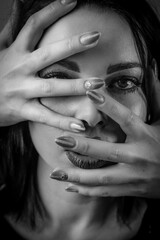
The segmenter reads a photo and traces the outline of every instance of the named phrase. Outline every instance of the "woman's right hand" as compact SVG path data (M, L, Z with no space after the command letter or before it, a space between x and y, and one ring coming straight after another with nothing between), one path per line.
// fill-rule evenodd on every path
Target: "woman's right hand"
M58 0L50 4L40 11L31 16L21 31L16 39L9 48L3 50L0 54L0 125L1 127L15 124L19 122L28 120L43 123L52 126L71 131L76 131L83 130L83 125L80 120L70 117L64 116L50 110L41 104L37 99L44 97L48 97L72 95L84 95L87 90L96 88L95 83L97 79L96 78L90 79L77 79L76 81L70 80L44 79L37 77L37 72L49 65L68 57L69 56L88 49L97 45L99 37L99 34L94 32L91 36L87 34L86 38L80 38L83 36L77 36L51 44L46 47L35 50L37 44L42 36L44 30L52 24L58 19L70 11L76 6L76 2L68 4L63 4L68 1L62 1Z

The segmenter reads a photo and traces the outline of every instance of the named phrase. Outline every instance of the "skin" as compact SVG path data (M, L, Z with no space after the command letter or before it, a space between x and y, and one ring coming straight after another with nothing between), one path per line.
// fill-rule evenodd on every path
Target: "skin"
M95 210L101 206L108 207L109 201L107 198L103 200L92 198L86 198L80 195L67 193L64 190L66 183L56 181L53 183L49 176L53 169L57 167L62 168L66 170L70 168L77 170L66 157L65 150L59 147L54 141L55 138L69 134L70 132L36 123L29 123L30 131L33 142L39 154L38 178L41 196L44 203L55 225L48 226L43 233L46 238L46 231L50 236L63 237L67 239L75 239L75 236L84 239L88 236L90 240L95 236L105 240L107 233L108 239L123 239L125 235L128 237L134 235L137 231L139 227L144 213L146 209L145 203L142 203L139 213L135 215L135 211L131 219L131 230L126 225L120 226L115 217L116 209L114 205L103 226L101 223L100 212ZM47 31L38 48L40 48L53 42L59 41L77 34L82 31L85 32L97 30L101 33L101 38L98 45L93 49L86 52L80 53L66 59L76 63L80 69L79 73L67 69L59 63L54 64L41 72L40 76L45 78L48 71L57 72L67 72L70 78L75 78L71 81L78 78L94 77L102 78L109 82L106 77L112 76L114 79L114 73L106 73L109 66L115 64L128 61L139 63L139 58L137 54L131 31L127 23L116 14L109 12L101 15L95 8L91 9L83 8L72 14L68 15L63 19L58 22ZM86 131L73 135L76 137L88 136L92 138L95 135L108 142L124 142L125 134L117 123L108 116L104 117L98 110L92 101L86 95L73 97L56 99L50 99L42 98L41 103L49 108L53 109L56 101L63 103L67 115L77 118L86 122ZM99 91L107 97L111 96L115 99L124 104L127 102L127 106L140 118L144 121L146 118L146 100L140 87L136 88L136 91L124 94L116 88L116 91L104 87ZM138 67L134 68L125 70L126 75L137 77L140 81L142 73L142 69ZM34 240L38 235L28 235ZM105 123L106 127L101 127L101 122ZM120 75L122 74L117 72L115 73ZM30 233L24 233L25 235Z

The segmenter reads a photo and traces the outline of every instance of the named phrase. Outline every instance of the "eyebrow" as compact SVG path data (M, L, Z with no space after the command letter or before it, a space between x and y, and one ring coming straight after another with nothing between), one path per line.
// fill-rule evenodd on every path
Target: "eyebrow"
M107 74L111 74L115 72L120 71L127 69L136 68L143 68L141 64L137 62L127 62L123 63L120 63L112 65L109 66L107 70Z
M136 62L125 62L123 63L118 63L113 65L109 65L108 69L107 70L107 74L110 74L120 71L133 68L143 68L141 63ZM63 59L65 60L62 60L56 63L59 65L68 69L69 70L70 70L80 73L80 69L77 63L73 61L67 59Z

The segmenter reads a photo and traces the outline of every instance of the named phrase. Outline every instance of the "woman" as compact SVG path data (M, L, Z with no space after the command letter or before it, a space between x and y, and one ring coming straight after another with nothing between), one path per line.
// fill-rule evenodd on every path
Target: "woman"
M24 123L4 129L4 137L1 141L1 151L3 158L1 164L2 177L5 179L6 185L5 193L3 197L5 205L4 214L7 220L18 233L27 239L72 239L130 239L136 234L139 229L147 207L146 201L142 199L132 198L87 198L77 194L71 195L64 191L65 183L57 182L53 183L48 177L52 169L58 166L66 169L73 165L70 161L78 167L90 168L106 166L106 161L101 161L93 160L93 164L88 158L82 156L78 157L69 151L64 151L53 143L53 139L61 135L65 136L69 133L62 131L57 128L52 129L49 127L36 123L30 123L28 128L28 123ZM97 31L101 32L101 37L98 45L92 50L75 55L43 69L38 75L42 78L61 78L57 81L62 81L63 78L76 79L80 76L86 77L97 76L105 79L106 86L102 88L101 92L108 100L108 105L117 104L109 95L113 97L121 103L119 106L126 105L140 118L139 123L148 120L146 86L148 82L146 78L146 71L149 70L145 60L150 59L149 51L143 60L140 50L144 49L139 37L139 45L137 45L137 39L132 33L136 33L137 25L134 31L124 17L121 10L127 8L127 2L123 1L118 1L118 6L116 1L92 1L86 4L86 1L80 1L76 12L69 15L62 19L49 29L39 43L38 48L46 46L52 42L63 41L63 38L70 37L77 34L82 31ZM120 122L115 122L121 120L97 110L92 102L84 95L72 97L66 97L55 99L40 98L41 104L50 108L58 102L65 114L83 120L87 130L83 133L75 133L75 136L82 135L88 138L104 140L111 143L113 142L124 143L126 135L121 126ZM32 9L37 5L36 1L33 2ZM93 93L87 94L93 99ZM90 175L90 171L85 169L86 173ZM62 175L63 179L66 180L66 175ZM51 177L57 177L54 172ZM100 98L101 104L104 98ZM39 1L39 7L41 7L41 2ZM125 60L127 64L122 64ZM117 66L117 62L122 63ZM61 107L65 105L65 110ZM147 8L144 1L143 5ZM158 60L155 53L154 57ZM126 108L123 109L125 114ZM146 46L145 50L149 50Z

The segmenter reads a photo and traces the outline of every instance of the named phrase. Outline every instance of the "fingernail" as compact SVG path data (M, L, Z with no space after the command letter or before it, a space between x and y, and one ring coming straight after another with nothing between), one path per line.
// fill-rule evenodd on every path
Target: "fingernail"
M64 189L68 192L73 192L78 193L79 192L76 186L69 186Z
M81 44L86 46L89 45L96 43L95 44L97 43L99 39L101 34L98 32L95 31L93 32L83 34L80 38L80 42Z
M105 100L104 96L101 95L95 92L91 91L87 91L86 94L95 104L102 104L106 101Z
M91 80L87 80L84 82L84 86L86 90L91 90L101 88L104 84L104 80L100 79L95 79Z
M78 132L85 131L86 130L84 126L85 125L75 123L71 123L70 126L70 128L74 131Z
M61 4L64 5L68 5L74 3L78 2L76 1L78 0L60 0Z
M50 176L50 178L57 180L64 181L66 181L68 178L68 176L64 171L60 170L56 170L52 172Z
M69 136L62 136L64 137L60 137L56 139L55 138L55 142L60 146L66 148L74 148L76 146L76 142L75 139Z

